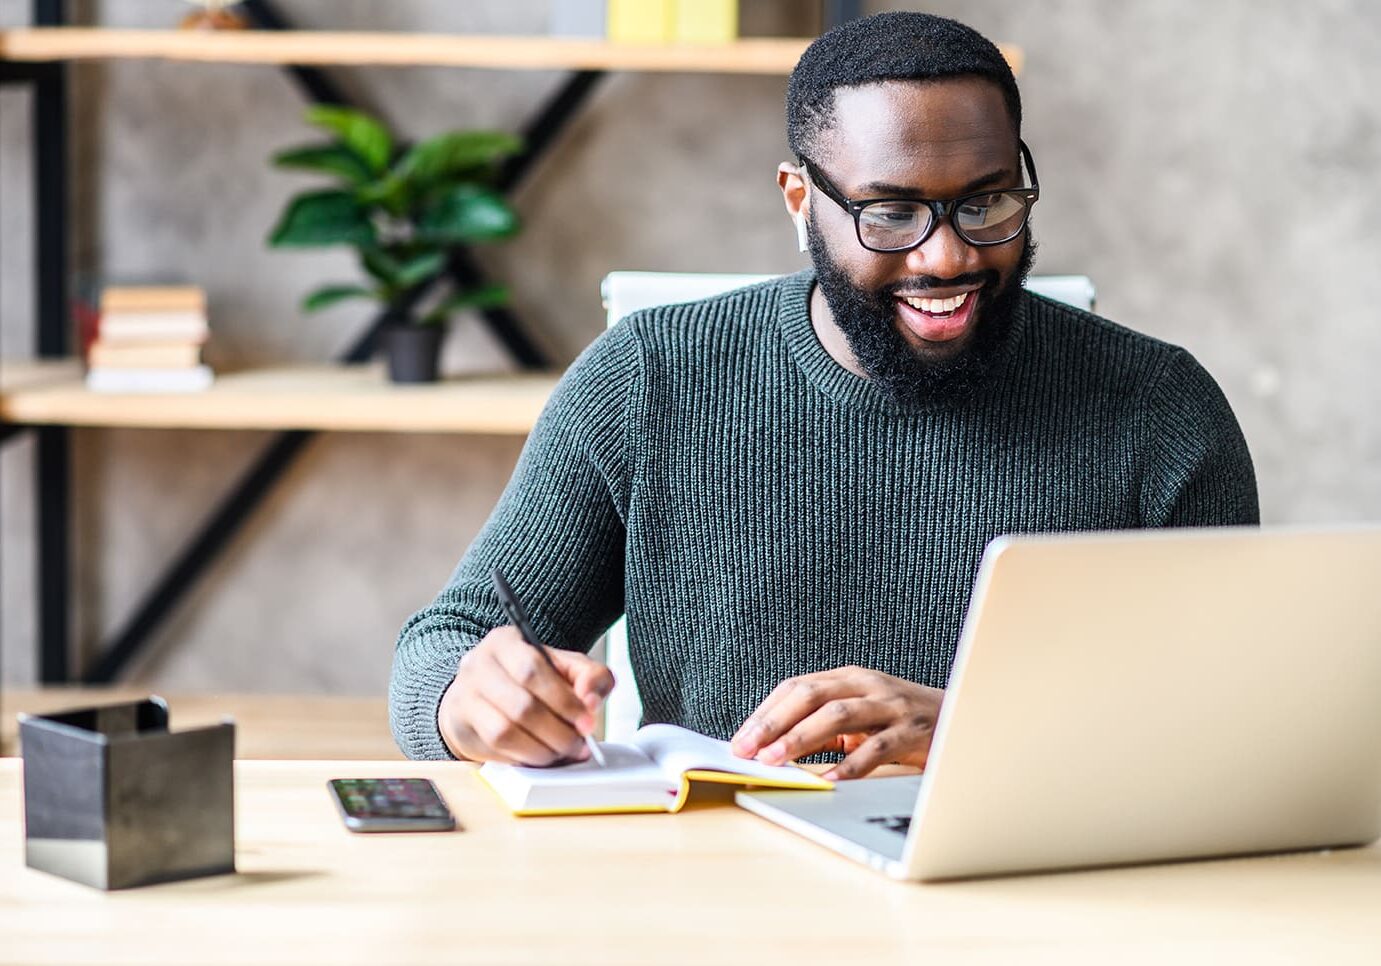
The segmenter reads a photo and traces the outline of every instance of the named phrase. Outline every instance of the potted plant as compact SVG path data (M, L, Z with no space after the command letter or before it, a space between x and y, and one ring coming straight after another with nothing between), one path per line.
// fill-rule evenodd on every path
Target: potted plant
M499 162L521 149L521 141L512 134L494 131L452 131L403 147L380 121L358 110L326 105L310 108L306 120L334 135L330 141L284 150L272 158L277 167L314 171L334 177L337 185L292 196L268 240L271 247L316 247L344 245L355 247L368 284L329 284L305 296L302 309L314 312L347 299L364 298L379 301L390 320L383 333L391 378L398 383L435 380L440 343L450 316L459 310L504 304L508 294L500 285L463 289L446 272L451 246L490 242L510 237L520 228L517 214L493 186ZM446 285L434 285L444 275Z

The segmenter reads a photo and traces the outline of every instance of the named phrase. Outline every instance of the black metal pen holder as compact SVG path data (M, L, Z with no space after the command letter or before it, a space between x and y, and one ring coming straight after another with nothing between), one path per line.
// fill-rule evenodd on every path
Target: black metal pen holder
M233 756L235 727L232 722L175 733L168 732L168 706L162 698L152 697L143 701L19 718L24 775L26 865L101 889L118 889L180 879L234 872Z

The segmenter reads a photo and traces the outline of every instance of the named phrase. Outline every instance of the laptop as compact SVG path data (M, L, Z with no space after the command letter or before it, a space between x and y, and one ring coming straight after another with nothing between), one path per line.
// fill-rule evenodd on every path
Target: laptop
M735 795L739 806L898 879L937 880L1366 844L1381 835L1381 525L1330 529L1233 528L1000 537L984 552L924 775L841 781L833 792L747 791Z

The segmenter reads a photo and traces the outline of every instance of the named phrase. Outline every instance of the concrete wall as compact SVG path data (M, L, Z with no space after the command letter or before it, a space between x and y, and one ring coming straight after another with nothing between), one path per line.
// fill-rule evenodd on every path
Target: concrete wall
M1265 519L1272 522L1381 518L1381 391L1371 372L1381 347L1381 105L1381 8L1367 0L1233 2L1052 0L1041 4L943 0L923 5L1025 48L1025 132L1041 171L1039 273L1086 272L1097 281L1103 315L1190 348L1220 380L1243 424L1258 465ZM512 439L458 436L339 434L320 436L161 634L134 676L157 688L380 693L398 624L437 589L497 498L519 450ZM262 242L284 199L311 180L273 171L265 160L274 149L310 139L294 89L274 68L135 63L84 65L74 73L78 269L90 280L191 279L210 290L215 337L210 360L219 367L328 357L349 342L366 314L350 306L303 318L294 305L315 284L354 277L347 254L267 252ZM528 224L522 238L483 257L515 289L517 309L552 355L566 362L603 327L596 284L608 269L790 271L803 264L772 180L784 153L782 78L616 74L515 198ZM85 651L127 617L150 577L270 437L252 433L81 431L75 434L77 636ZM458 126L516 127L562 79L557 73L367 69L335 72L410 137ZM0 92L0 346L7 358L31 351L28 95L9 87ZM302 27L541 33L547 6L535 0L467 3L281 0ZM20 441L1 456L3 679L20 684L33 679L31 451ZM476 321L467 319L452 332L446 366L454 371L507 365ZM187 9L181 3L116 0L90 6L99 23L127 26L169 24ZM745 1L748 18L775 30L809 19L809 5ZM26 23L28 3L0 0L0 25Z

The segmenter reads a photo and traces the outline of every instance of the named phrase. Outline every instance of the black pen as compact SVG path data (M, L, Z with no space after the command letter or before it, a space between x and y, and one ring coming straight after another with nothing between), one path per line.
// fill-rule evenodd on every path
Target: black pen
M525 611L499 568L495 566L490 575L501 605L511 622L518 630L523 640L539 652L549 667L559 675L561 673L552 660L546 649L537 639L527 619ZM584 739L594 760L603 768L606 764L604 757L592 735L585 735Z

